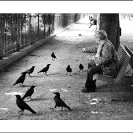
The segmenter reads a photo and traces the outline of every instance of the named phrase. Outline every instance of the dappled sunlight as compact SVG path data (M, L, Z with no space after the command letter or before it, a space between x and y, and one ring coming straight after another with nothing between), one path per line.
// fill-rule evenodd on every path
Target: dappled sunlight
M8 111L9 109L4 107L2 108L0 108L1 111Z
M8 96L9 95L14 95L12 96L17 95L23 95L23 93L21 92L11 92L7 93L3 93Z
M61 89L65 92L68 92L68 90L63 88Z
M53 92L59 90L57 89L50 89L48 90Z
M90 112L93 114L98 114L98 113L102 114L104 112L92 111Z

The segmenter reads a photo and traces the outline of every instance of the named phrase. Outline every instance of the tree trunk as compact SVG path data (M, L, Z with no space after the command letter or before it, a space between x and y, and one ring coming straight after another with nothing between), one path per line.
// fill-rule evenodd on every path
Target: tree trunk
M28 39L28 45L31 45L31 13L29 16L29 26Z
M119 21L119 14L100 14L99 17L98 21L99 27L98 25L99 29L100 30L102 30L106 31L107 35L108 35L108 39L111 41L114 46L116 50L118 50L120 43L120 31L119 26L120 28Z
M37 34L38 39L39 37L39 14L37 15L38 19L38 23Z

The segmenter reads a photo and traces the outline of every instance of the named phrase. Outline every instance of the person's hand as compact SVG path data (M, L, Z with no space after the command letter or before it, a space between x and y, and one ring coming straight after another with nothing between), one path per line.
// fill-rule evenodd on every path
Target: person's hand
M80 51L83 53L85 52L86 48L84 48Z
M93 66L95 66L96 65L94 59L96 57L88 55L86 58L87 62Z

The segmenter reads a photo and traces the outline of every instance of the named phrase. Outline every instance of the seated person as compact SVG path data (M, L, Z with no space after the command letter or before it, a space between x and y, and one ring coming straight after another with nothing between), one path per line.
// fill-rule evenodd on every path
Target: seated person
M85 88L81 91L84 92L95 92L96 86L96 80L93 80L93 75L97 73L101 73L109 76L116 77L118 73L119 69L119 64L118 59L115 48L114 47L112 43L108 40L106 32L102 30L97 30L95 33L95 41L99 45L88 48L83 48L82 50L83 54L85 52L87 53L92 52L96 52L96 55L90 58L90 56L87 56L88 61L89 59L88 67L87 78L85 84ZM105 66L108 68L109 73L105 73L104 64L110 64Z

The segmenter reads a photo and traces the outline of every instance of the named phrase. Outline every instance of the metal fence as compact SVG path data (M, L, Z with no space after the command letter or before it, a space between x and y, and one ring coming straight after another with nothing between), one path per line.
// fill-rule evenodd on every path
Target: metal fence
M5 56L12 53L13 52L18 51L24 47L31 44L33 42L37 40L45 37L48 36L55 31L65 27L77 21L81 18L84 17L84 14L46 14L40 13L42 14L36 13L38 14L33 13L35 14L0 14L0 59L1 59Z

